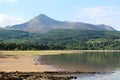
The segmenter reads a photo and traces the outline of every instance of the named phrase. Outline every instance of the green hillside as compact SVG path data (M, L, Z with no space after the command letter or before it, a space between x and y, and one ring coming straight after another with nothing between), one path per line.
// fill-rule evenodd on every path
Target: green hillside
M59 30L52 30L46 33L31 33L23 31L13 30L0 30L0 50L108 50L119 50L120 48L120 32L116 31L100 31L84 30L80 30L63 29Z

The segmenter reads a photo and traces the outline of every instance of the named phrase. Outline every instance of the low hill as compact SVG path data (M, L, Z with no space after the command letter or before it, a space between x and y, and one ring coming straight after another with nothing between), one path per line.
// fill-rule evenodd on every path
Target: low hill
M0 42L10 41L14 43L16 38L17 40L21 41L21 39L24 39L31 38L32 34L31 36L31 33L23 31L15 30L7 30L1 29L0 32Z

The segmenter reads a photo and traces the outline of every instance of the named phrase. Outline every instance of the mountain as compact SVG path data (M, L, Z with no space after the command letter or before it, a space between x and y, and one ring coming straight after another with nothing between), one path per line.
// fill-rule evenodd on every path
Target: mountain
M87 30L92 30L107 31L115 31L115 29L109 26L102 24L104 25L96 25L87 23L79 22L75 22L61 21L55 20L43 14L40 14L40 15L36 17L25 23L21 24L19 24L11 26L6 27L6 29L8 29L12 30L10 29L15 30L20 30L32 32L46 32L50 30L59 29L72 29Z

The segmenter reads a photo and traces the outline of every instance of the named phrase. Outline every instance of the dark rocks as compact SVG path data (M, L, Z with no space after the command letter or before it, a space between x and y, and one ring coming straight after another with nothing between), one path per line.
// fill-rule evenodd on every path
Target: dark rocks
M0 72L0 80L70 80L78 78L74 75L81 74L105 74L105 72L69 72L65 71L61 72L63 71L57 72L21 72L15 71L17 72Z

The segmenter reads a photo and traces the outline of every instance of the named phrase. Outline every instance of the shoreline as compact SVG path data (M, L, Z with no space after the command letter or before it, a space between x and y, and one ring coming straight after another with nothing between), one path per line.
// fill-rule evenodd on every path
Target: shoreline
M41 62L41 63L37 60L39 59L37 55L49 55L60 54L65 53L65 51L37 51L38 52L34 51L4 51L0 51L0 80L70 80L74 79L74 80L78 78L77 74L78 75L93 75L97 74L101 75L115 73L113 72L94 72L96 71L91 72L87 71L89 72L75 71L77 72L69 71L63 71L56 68L50 65L45 64ZM74 52L80 52L78 51L71 51L72 54ZM70 51L66 51L69 55ZM42 53L44 52L44 54Z
M14 72L18 71L23 72L39 72L52 71L56 71L58 70L53 67L49 65L45 65L41 64L36 65L33 58L35 57L31 56L1 56L4 58L0 58L0 72Z
M78 75L92 75L97 74L101 75L105 74L109 74L111 73L107 73L101 72L103 73L99 72L57 72L59 71L55 72L21 72L15 71L17 72L0 72L0 80L74 80L72 79L76 80L78 77Z
M18 55L23 56L30 55L28 56L42 55L53 55L57 54L70 53L77 53L90 52L120 52L120 50L47 50L33 51L2 51L1 49L0 54L7 55Z
M64 51L60 50L53 50L55 51L51 50L52 51L48 50L44 50L46 51L0 51L0 72L13 72L17 71L24 72L38 72L53 71L60 71L60 70L50 65L39 63L35 61L35 56L38 55L53 55L58 54L69 53L67 54L72 53L76 53L91 52L120 52L120 50L62 50Z

